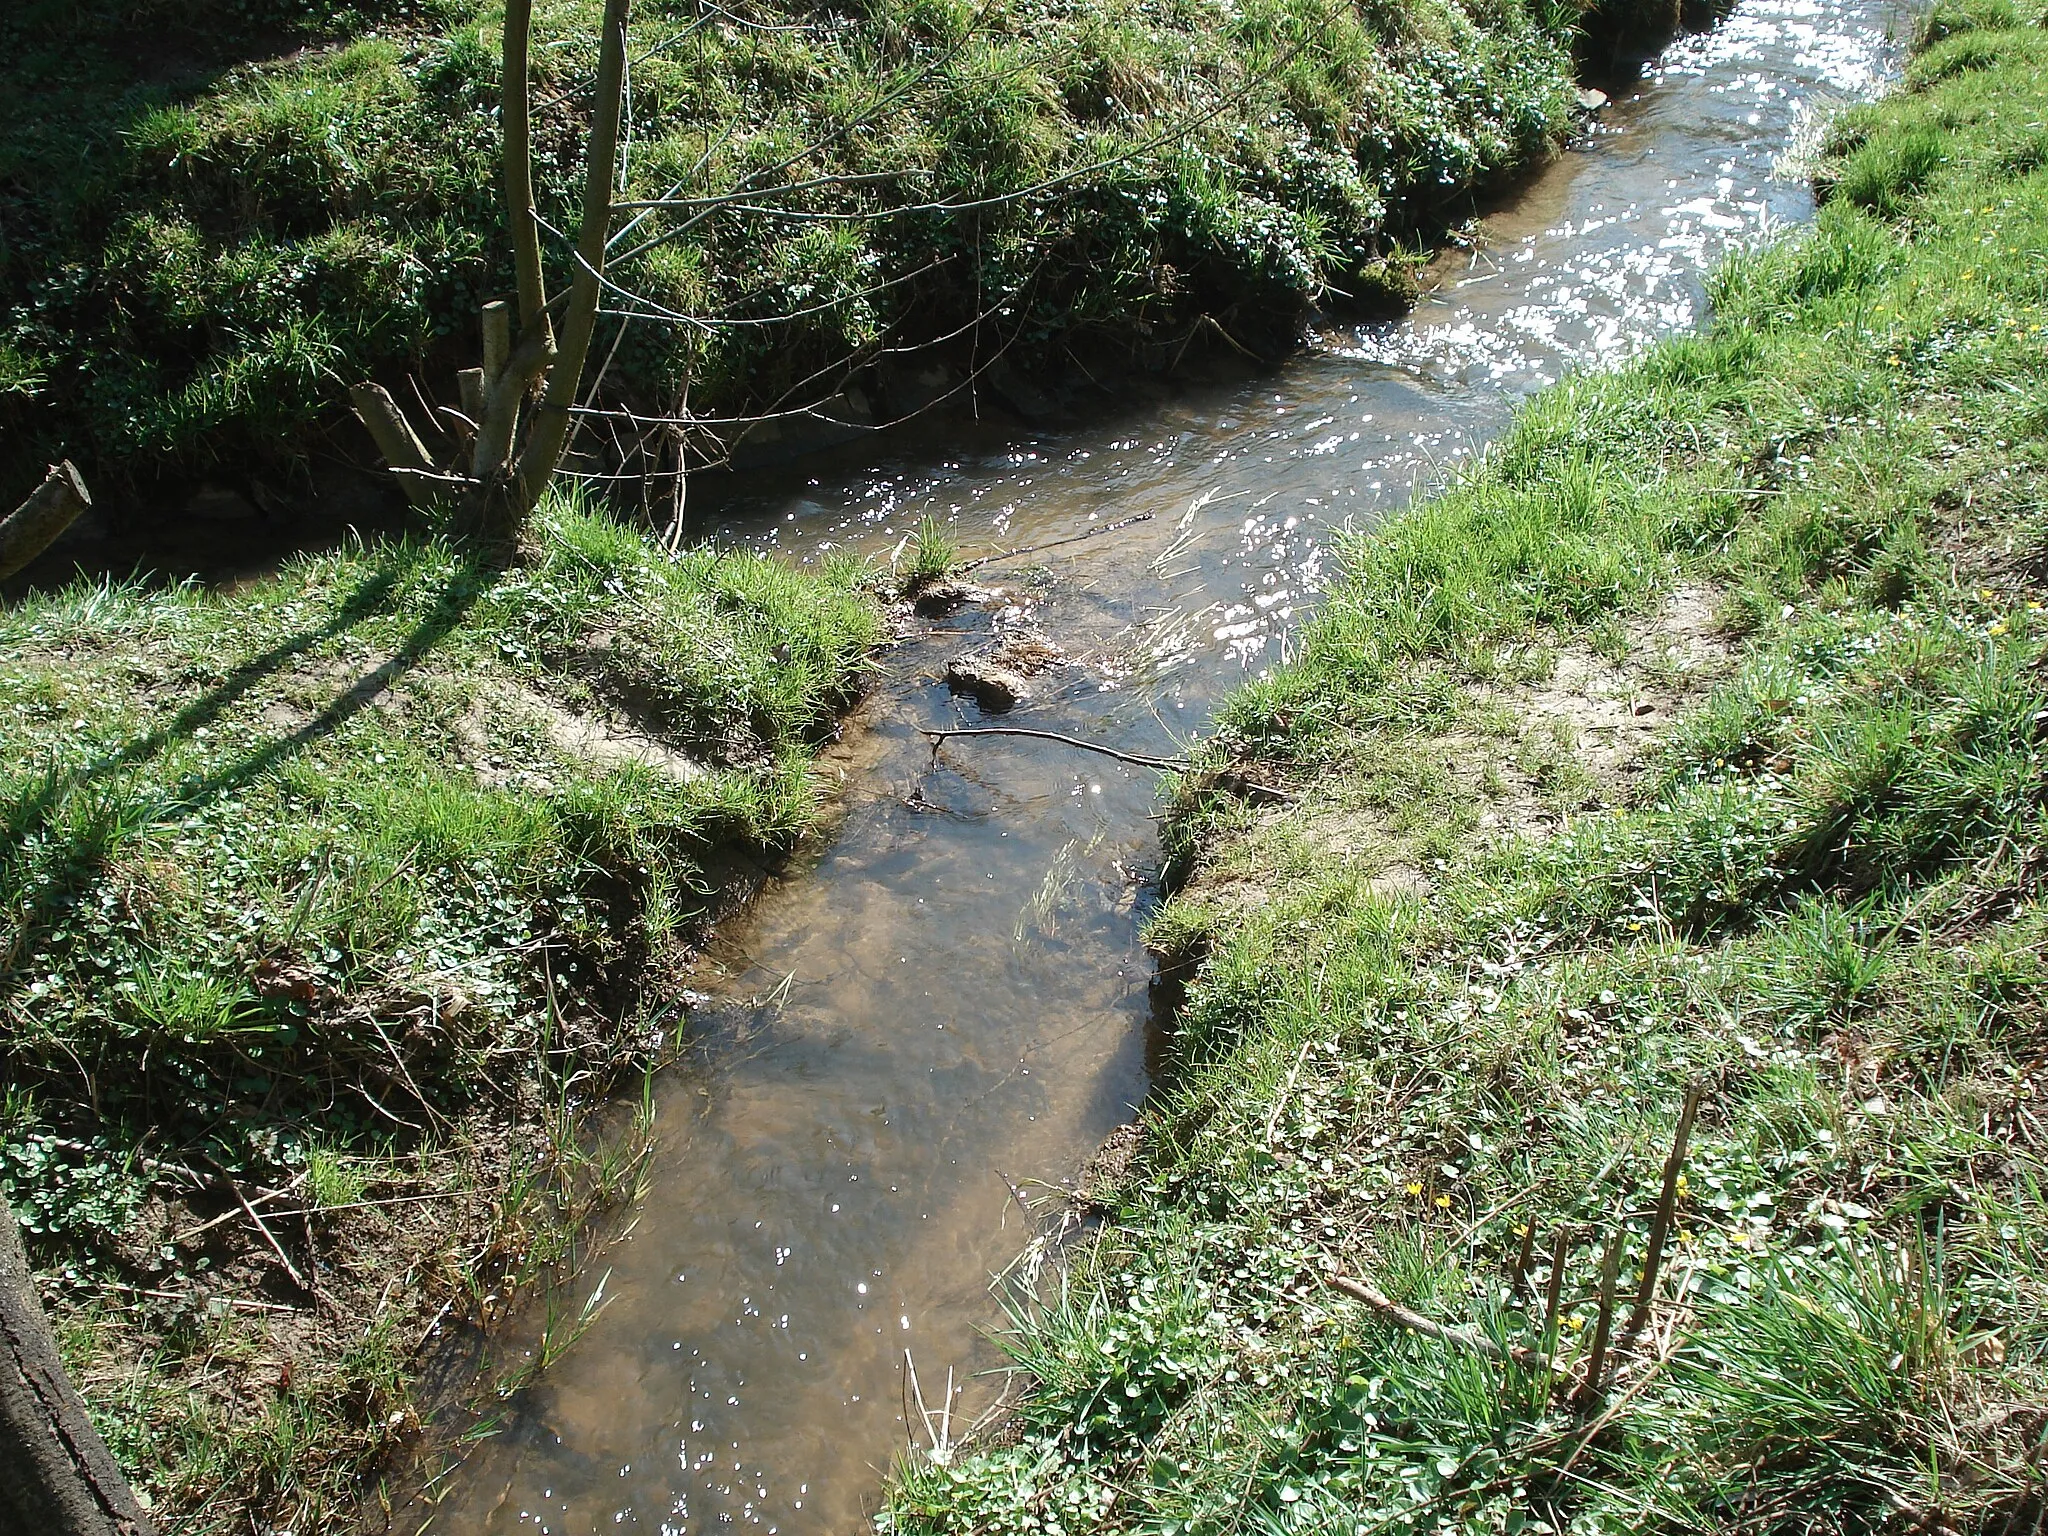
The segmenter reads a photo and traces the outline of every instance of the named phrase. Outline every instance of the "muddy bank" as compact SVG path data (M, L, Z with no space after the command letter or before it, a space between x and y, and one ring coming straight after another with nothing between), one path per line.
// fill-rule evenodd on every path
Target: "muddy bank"
M757 884L816 817L815 746L864 685L880 607L851 570L829 581L746 555L667 555L587 509L555 501L538 518L533 555L513 565L424 540L363 543L227 589L86 581L0 609L0 720L9 746L0 786L9 837L0 854L0 1031L8 1086L0 1169L76 1373L116 1453L172 1529L217 1517L334 1527L352 1518L362 1475L417 1429L410 1383L432 1317L493 1317L573 1244L592 1211L634 1189L640 1144L583 1137L581 1111L674 1049L691 947L725 901Z

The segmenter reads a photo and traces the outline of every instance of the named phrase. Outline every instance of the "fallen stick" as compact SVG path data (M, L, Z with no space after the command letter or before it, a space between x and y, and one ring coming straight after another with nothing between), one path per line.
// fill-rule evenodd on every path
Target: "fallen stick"
M207 1298L230 1308L261 1313L295 1313L305 1310L290 1305L236 1297L213 1297ZM182 1293L136 1286L120 1282L112 1282L114 1287L129 1294L177 1302L190 1302L196 1293Z
M1190 766L1185 760L1164 758L1130 753L1061 733L1016 727L980 727L944 729L921 728L922 733L933 740L935 753L944 740L952 737L991 736L1014 736L1052 741L1104 755L1129 764L1169 771L1184 771Z
M240 1208L223 1213L183 1232L174 1234L167 1240L174 1245L183 1244L228 1222L241 1218L245 1213ZM256 1198L258 1204L287 1197L282 1192L263 1191Z
M344 1212L457 1198L466 1192L458 1190L441 1190L348 1202L329 1206L308 1206L301 1208L273 1210L266 1213L275 1219L287 1220L330 1215ZM241 1210L233 1210L170 1238L173 1244L181 1244L244 1214ZM258 1197L258 1203L271 1199L286 1198L280 1194L272 1193Z
M301 1274L278 1239L255 1209L234 1179L211 1158L203 1158L221 1178L278 1259L294 1284L302 1291L314 1294L314 1289Z
M1441 1323L1402 1305L1362 1282L1344 1275L1324 1275L1325 1284L1354 1299L1359 1300L1404 1328L1528 1369L1554 1373L1556 1369L1551 1357L1539 1351L1516 1345L1502 1345L1469 1330Z
M1076 534L1011 551L981 557L955 567L955 574L962 574L976 570L988 565L1002 562L1080 541L1152 519L1155 514L1147 512L1101 525Z

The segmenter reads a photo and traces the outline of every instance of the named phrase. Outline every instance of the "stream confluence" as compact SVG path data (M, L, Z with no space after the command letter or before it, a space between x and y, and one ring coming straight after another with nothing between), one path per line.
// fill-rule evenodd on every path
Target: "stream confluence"
M805 460L780 477L751 476L726 507L721 535L805 561L852 549L886 559L925 512L951 523L966 554L1042 544L1146 512L1150 519L977 573L1013 600L955 611L887 657L888 675L837 766L848 775L843 821L811 859L773 883L714 953L725 974L691 1019L699 1048L659 1081L651 1194L572 1299L603 1283L606 1304L573 1350L513 1401L506 1425L445 1479L434 1530L469 1533L697 1532L741 1526L786 1536L858 1530L920 1415L907 1409L907 1356L935 1414L951 1371L963 1420L993 1398L1002 1312L988 1285L1033 1235L1020 1194L1071 1181L1100 1139L1132 1118L1146 1090L1154 968L1139 939L1156 854L1154 773L1048 742L995 737L950 741L936 757L919 728L979 724L980 710L941 681L947 657L1024 626L1053 639L1069 658L1008 721L1148 754L1175 754L1240 680L1278 661L1326 576L1333 533L1402 506L1504 428L1518 398L1570 369L1606 365L1702 317L1703 275L1724 252L1812 215L1804 179L1772 173L1832 104L1872 94L1894 66L1903 10L1874 0L1744 0L1717 29L1678 41L1482 231L1479 241L1436 262L1437 291L1406 319L1323 331L1310 351L1271 373L1129 403L1094 428L1034 431L994 420L883 441L883 458Z

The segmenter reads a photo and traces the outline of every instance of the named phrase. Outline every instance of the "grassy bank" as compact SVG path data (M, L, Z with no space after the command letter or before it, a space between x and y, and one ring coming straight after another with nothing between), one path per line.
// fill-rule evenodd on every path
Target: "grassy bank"
M531 559L505 567L433 540L380 543L307 559L234 590L88 583L0 608L0 1063L0 1175L101 1428L172 1532L328 1528L348 1513L360 1471L417 1429L410 1387L434 1315L489 1322L562 1251L593 1204L632 1185L638 1149L633 1129L593 1152L581 1110L660 1055L682 1029L681 967L691 935L751 866L791 843L816 810L810 750L858 690L880 619L855 567L812 577L756 556L690 553L673 562L612 522L559 500L541 511Z
M1577 10L1569 0L1177 1L865 0L843 7L646 0L635 9L625 196L760 194L696 223L692 207L644 213L616 252L618 284L693 324L634 323L615 352L616 316L598 334L606 403L728 418L813 404L858 378L862 392L833 406L856 421L901 413L980 369L1057 363L1067 348L1106 344L1175 357L1208 315L1253 350L1283 345L1311 299L1401 291L1400 248L1457 213L1473 189L1543 153L1568 123ZM478 303L511 290L497 190L498 7L481 0L24 1L0 15L0 483L31 485L45 460L68 452L107 501L173 505L198 482L224 481L266 507L304 496L310 465L361 449L337 407L341 383L371 373L440 379L475 362ZM542 0L534 47L539 212L572 236L598 0ZM1592 15L1609 32L1671 7L1609 4ZM552 271L567 271L565 237L551 232Z
M1531 401L1510 434L1445 495L1357 538L1297 661L1234 699L1213 752L1299 798L1275 809L1184 788L1169 845L1189 885L1156 922L1161 952L1194 966L1165 1087L1130 1172L1063 1274L1018 1301L1013 1353L1029 1377L1007 1439L900 1468L882 1525L891 1532L2010 1531L2039 1529L2048 1395L2043 846L2048 430L2048 32L2003 0L1943 0L1897 94L1834 125L1818 226L1726 267L1711 326L1613 374L1571 380ZM1667 1165L1690 1089L1702 1091L1684 1159ZM1409 1309L1398 1315L1329 1283L1341 1275Z

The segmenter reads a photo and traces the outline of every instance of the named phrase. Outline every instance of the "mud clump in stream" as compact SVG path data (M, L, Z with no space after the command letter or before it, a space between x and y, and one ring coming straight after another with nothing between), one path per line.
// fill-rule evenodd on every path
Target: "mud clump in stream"
M1034 631L1015 630L1005 635L991 649L954 656L947 665L945 680L952 692L972 697L987 713L1003 713L1031 699L1036 691L1034 680L1052 668L1066 665L1068 659L1058 646Z

